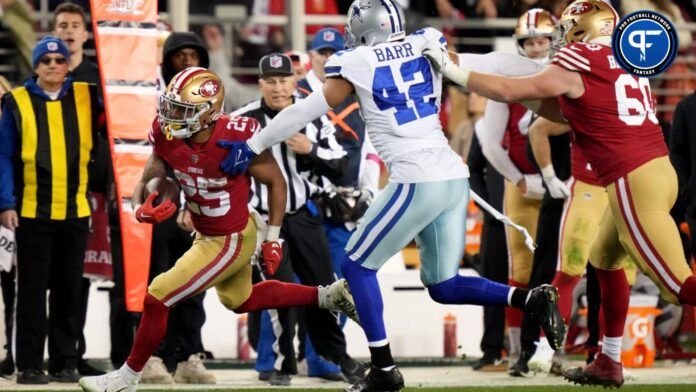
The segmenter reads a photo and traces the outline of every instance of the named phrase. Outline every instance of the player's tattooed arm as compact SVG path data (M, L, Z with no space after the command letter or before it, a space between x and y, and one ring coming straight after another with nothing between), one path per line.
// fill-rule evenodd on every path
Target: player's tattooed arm
M253 159L248 169L249 174L255 179L268 187L268 197L269 215L268 222L269 226L281 227L286 206L287 198L287 185L275 159L269 151L265 150Z
M131 203L134 208L139 205L142 205L144 201L143 195L143 191L148 181L156 177L166 177L167 173L167 165L165 161L153 152L150 156L148 160L138 183L137 182L134 188Z

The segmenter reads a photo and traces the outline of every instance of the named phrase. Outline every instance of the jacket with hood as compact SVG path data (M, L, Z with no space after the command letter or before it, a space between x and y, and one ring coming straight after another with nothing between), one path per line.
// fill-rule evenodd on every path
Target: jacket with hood
M166 39L163 49L163 60L161 66L161 75L165 85L161 87L163 91L178 71L173 68L172 61L173 56L179 49L190 48L195 49L199 54L200 62L199 66L205 68L209 68L209 57L208 52L202 40L195 33L189 32L174 32Z

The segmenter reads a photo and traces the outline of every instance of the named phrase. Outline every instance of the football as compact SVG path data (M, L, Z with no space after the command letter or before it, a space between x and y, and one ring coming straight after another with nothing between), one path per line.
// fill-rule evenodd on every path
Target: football
M158 195L154 203L155 207L163 201L167 199L171 200L178 208L180 203L180 190L175 180L169 177L155 177L148 181L143 191L143 196L145 200L152 192L157 191Z

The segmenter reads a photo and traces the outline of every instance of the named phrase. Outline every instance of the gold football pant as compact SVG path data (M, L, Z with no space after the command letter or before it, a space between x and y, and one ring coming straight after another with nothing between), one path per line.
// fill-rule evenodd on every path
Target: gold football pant
M589 184L571 177L567 184L571 190L571 196L565 201L561 224L558 253L557 270L573 277L581 277L585 272L590 253L591 246L597 235L601 221L608 208L608 198L606 188ZM629 261L621 264L625 270L627 279L630 285L635 284L636 268L633 262Z
M211 287L215 287L222 304L231 310L235 309L249 298L252 288L252 282L251 278L252 268L249 262L256 248L256 225L250 217L244 231L223 236L207 236L197 233L192 246L176 263L170 270L157 276L152 282L148 289L150 294L170 307Z
M620 269L627 253L635 260L641 271L651 278L661 291L663 298L672 303L678 303L680 289L684 281L692 275L684 256L683 249L676 224L670 215L670 211L677 197L678 187L676 174L667 156L652 160L627 174L606 188L608 193L609 209L602 220L597 238L592 248L590 260L595 267L606 270Z
M526 228L533 239L536 238L537 226L541 201L526 198L522 195L517 187L511 181L505 181L504 206L504 212L513 222ZM528 284L530 279L533 261L533 253L526 247L524 236L516 230L510 227L506 227L506 237L508 250L509 268L509 278L516 285L524 286Z

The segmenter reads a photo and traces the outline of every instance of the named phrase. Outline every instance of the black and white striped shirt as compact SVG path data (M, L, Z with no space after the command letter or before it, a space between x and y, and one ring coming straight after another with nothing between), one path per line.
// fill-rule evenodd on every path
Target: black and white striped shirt
M286 209L286 213L294 212L306 204L311 197L320 193L324 186L322 176L330 180L340 177L347 164L347 153L336 139L334 126L325 115L311 122L299 132L304 133L313 143L312 151L307 155L297 155L284 143L274 145L270 149L278 164L286 180L288 193ZM231 115L243 116L255 118L264 128L278 112L265 105L262 99L250 103L235 111ZM260 213L264 215L268 212L267 198L268 194L266 187L252 178L250 204Z

